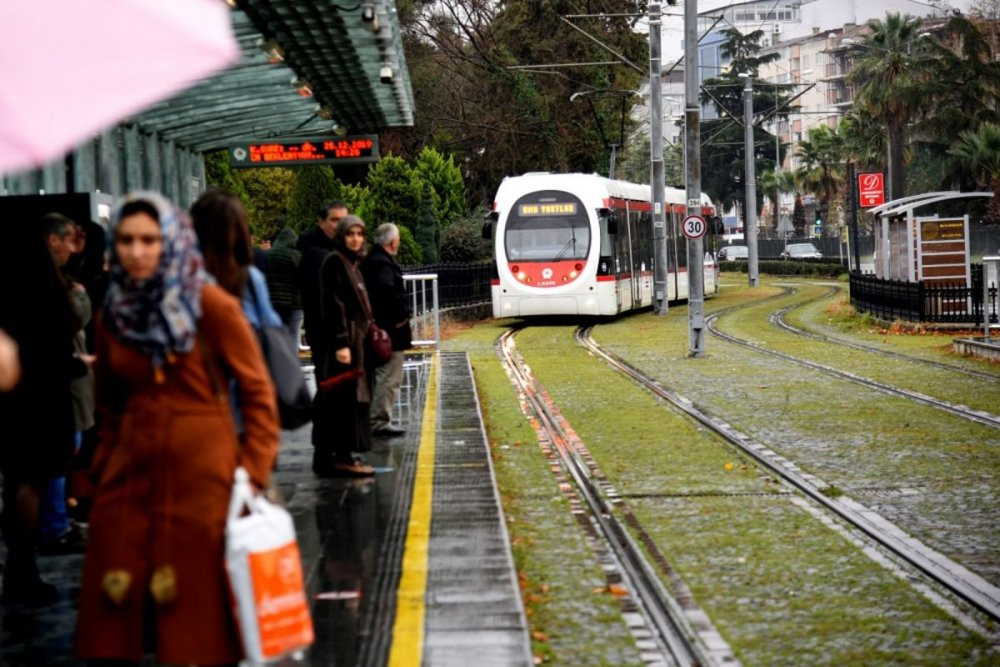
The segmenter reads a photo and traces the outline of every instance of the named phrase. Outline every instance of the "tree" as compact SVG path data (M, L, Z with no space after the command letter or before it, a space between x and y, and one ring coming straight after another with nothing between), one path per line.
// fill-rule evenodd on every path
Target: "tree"
M430 186L433 198L433 211L442 229L446 228L466 214L467 210L464 182L460 170L455 166L453 156L449 155L446 160L437 150L428 146L421 151L413 167L419 179Z
M843 142L835 130L831 130L828 126L822 125L808 130L806 139L799 142L797 146L797 154L804 170L803 177L803 186L817 194L819 203L818 210L824 225L824 231L829 231L833 225L830 208L843 180Z
M253 205L249 213L249 225L256 239L273 239L286 220L297 178L294 170L278 167L241 169L239 177Z
M794 205L792 219L792 225L796 236L805 236L806 219L802 200L803 182L803 173L801 168L797 169L785 170L777 173L778 186L780 191L794 194Z
M888 12L884 20L874 19L868 21L869 30L847 76L847 82L858 87L854 101L860 110L877 118L884 124L886 133L888 174L887 195L890 200L904 197L905 171L904 152L909 122L920 113L930 96L931 91L928 84L928 60L925 58L930 40L919 40L921 19Z
M758 178L758 185L762 193L770 202L771 216L769 224L762 220L761 228L765 231L765 236L770 236L772 232L777 230L779 219L779 183L778 174L774 171L769 170L760 174Z
M253 207L252 203L247 191L238 175L239 170L232 169L229 162L228 151L220 150L205 155L206 182L209 186L224 189L238 196L249 212Z
M400 265L408 267L416 267L423 264L423 257L421 248L416 242L412 233L408 228L399 226L400 238L400 246L396 258Z
M414 232L417 227L417 215L421 194L421 184L419 178L403 158L390 155L371 166L368 172L367 185L368 192L367 205L369 218L365 220L371 230L383 223L390 222Z
M628 0L603 0L587 4L588 13L602 16L575 20L575 24L638 66L639 72L627 66L588 65L565 70L515 70L514 66L562 63L593 63L613 59L606 50L562 20L562 16L581 13L577 0L553 0L545 2L494 2L490 0L440 0L401 3L400 15L416 106L421 109L413 129L400 137L401 155L414 156L427 145L444 154L454 154L473 202L490 201L502 177L536 170L606 172L609 150L602 138L589 103L569 101L575 91L635 90L644 74L648 50L646 37L633 29L638 21L636 4ZM621 96L593 99L599 123L603 128L620 128ZM628 106L638 101L628 97Z
M325 165L299 167L296 174L296 181L292 194L287 223L290 227L300 233L314 225L323 206L338 198L339 190L339 184L331 168Z
M720 118L703 122L701 126L702 153L702 187L720 207L727 208L744 199L744 189L741 183L745 168L743 116L743 83L739 73L748 73L756 82L761 65L779 59L779 52L760 55L763 30L757 30L744 34L736 28L720 31L726 39L722 46L722 57L732 60L728 70L721 76L708 79L704 82L701 102L715 105ZM791 96L792 86L779 84L761 84L753 88L754 109L755 113L753 135L755 164L758 172L775 169L775 161L769 150L774 144L774 137L758 125L766 119L787 118L790 107L786 105ZM759 209L763 194L758 190L758 201L752 204Z
M1000 126L987 122L974 131L967 131L961 134L958 141L950 152L974 177L978 185L987 187L995 194L987 207L987 219L993 224L1000 223Z
M455 222L442 232L440 246L440 260L446 262L466 263L492 260L492 244L487 240L482 238L482 225L488 211L485 207L478 207L475 211Z
M439 223L434 211L433 202L433 192L429 183L424 181L417 218L417 227L414 236L416 243L421 249L424 263L437 263L438 253L436 233Z

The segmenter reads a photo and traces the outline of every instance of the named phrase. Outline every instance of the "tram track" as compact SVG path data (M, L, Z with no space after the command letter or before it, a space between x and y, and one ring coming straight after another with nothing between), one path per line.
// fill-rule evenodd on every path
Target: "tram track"
M586 520L603 545L606 574L609 564L613 565L653 638L662 659L646 661L681 666L739 664L729 647L694 601L693 596L666 561L649 535L599 471L595 462L533 375L516 348L515 337L520 329L514 328L501 335L496 344L496 350L507 373L521 394L524 406L533 419L541 440L546 444L565 477L559 482L580 520L586 511ZM657 568L668 577L671 592L657 573ZM643 548L651 554L657 565L651 563Z
M753 350L785 361L790 362L891 395L908 399L988 427L1000 429L1000 416L981 410L976 410L967 406L942 400L923 393L899 387L850 372L774 350L754 342L727 333L719 329L717 323L720 316L739 308L739 306L710 314L705 321L705 326L716 337L741 347ZM788 294L793 292L792 288L786 288Z
M826 512L845 522L898 561L917 571L953 596L981 612L993 621L1000 621L1000 589L966 568L919 541L877 513L851 498L831 493L833 487L821 479L802 470L794 463L677 392L671 390L615 355L603 349L592 337L592 325L578 328L575 335L577 342L593 354L667 403L704 426L768 471L801 493ZM717 312L713 317L729 310Z
M769 316L769 320L771 324L783 330L798 336L896 359L972 377L992 382L1000 382L1000 376L971 369L962 368L956 365L940 362L857 342L849 341L794 326L785 320L787 313L793 309L823 299L828 298L840 292L840 287L832 287L829 292L787 307L780 309Z

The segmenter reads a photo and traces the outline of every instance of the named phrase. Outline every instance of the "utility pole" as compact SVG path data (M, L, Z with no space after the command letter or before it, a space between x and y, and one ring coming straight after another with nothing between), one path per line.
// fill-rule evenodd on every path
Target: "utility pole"
M697 17L697 0L687 0L684 5L684 64L685 86L685 136L687 217L702 215L701 194L700 117ZM695 238L687 238L687 259L689 326L689 356L700 357L704 355L704 261L703 232Z
M665 197L662 128L661 61L661 11L659 3L650 3L648 10L650 55L649 70L650 87L651 187L653 212L654 268L654 293L653 298L654 312L658 315L666 315L668 311L667 276L667 237L664 206Z
M748 248L748 281L750 287L757 287L759 283L759 271L757 237L756 205L755 163L753 117L753 89L752 76L748 73L739 73L739 78L743 80L745 157L745 199L744 208L745 236Z

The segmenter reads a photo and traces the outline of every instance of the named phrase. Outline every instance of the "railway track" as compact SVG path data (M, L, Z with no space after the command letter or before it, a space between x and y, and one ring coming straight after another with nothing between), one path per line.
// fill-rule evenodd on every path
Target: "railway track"
M770 472L826 510L856 529L899 561L909 565L960 600L983 613L993 621L1000 621L1000 589L966 568L912 537L893 523L851 498L830 493L832 487L821 479L802 470L794 463L696 404L682 395L667 388L623 360L603 349L591 336L592 325L577 329L576 340L586 349L666 402L706 427Z
M721 331L717 325L718 317L735 309L735 307L714 313L706 318L705 326L713 335L730 343L790 362L794 363L892 395L909 399L989 427L1000 429L1000 416L981 410L976 410L964 405L947 402L919 392L898 387L853 373L777 351ZM791 292L790 288L785 289Z
M834 295L840 291L840 287L834 287L828 292L819 296L779 310L773 313L768 317L771 324L788 332L802 337L885 356L964 375L991 382L1000 382L1000 376L971 369L963 368L955 365L922 358L874 346L833 337L797 327L787 322L785 317L790 310Z
M661 660L648 661L681 666L710 665L734 666L739 664L726 643L710 623L706 614L697 607L690 593L658 552L654 543L625 504L614 499L616 494L611 490L588 453L532 374L516 349L515 337L519 329L510 329L498 339L496 348L506 371L520 392L525 406L535 421L541 440L549 445L553 456L580 500L580 511L584 511L604 546L605 555L620 575L623 587L628 591L656 644ZM659 567L667 575L673 589L681 591L677 597L665 585L641 546L653 554ZM632 537L629 528L639 535L642 546Z

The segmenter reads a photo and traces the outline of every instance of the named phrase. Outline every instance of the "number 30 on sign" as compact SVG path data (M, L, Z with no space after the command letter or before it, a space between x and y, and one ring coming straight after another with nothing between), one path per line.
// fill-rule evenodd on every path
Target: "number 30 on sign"
M703 237L708 229L704 218L696 215L692 215L683 219L681 226L682 233L689 239L697 239Z

